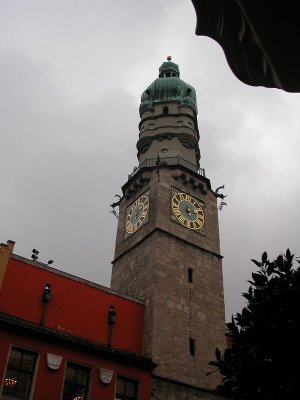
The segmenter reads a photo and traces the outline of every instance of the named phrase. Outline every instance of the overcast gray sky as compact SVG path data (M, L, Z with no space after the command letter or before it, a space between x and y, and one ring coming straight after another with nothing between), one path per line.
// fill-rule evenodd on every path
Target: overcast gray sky
M196 15L190 0L155 0L151 1L129 0L1 0L0 8L0 241L16 240L16 254L30 258L32 248L39 248L41 261L54 260L57 268L105 285L109 286L117 222L109 212L111 203L137 162L135 145L138 138L138 108L142 91L157 77L158 68L169 54L180 67L181 78L195 87L198 98L201 162L214 189L225 183L228 206L219 214L227 317L241 309L241 292L248 287L247 280L254 268L249 259L258 258L266 249L271 258L288 248L299 256L299 193L300 95L287 93L274 89L256 88L245 85L236 79L227 65L222 49L211 39L195 36Z

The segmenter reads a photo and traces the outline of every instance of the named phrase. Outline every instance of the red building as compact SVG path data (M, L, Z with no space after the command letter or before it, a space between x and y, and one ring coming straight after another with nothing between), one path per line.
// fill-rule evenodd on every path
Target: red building
M150 398L150 379L154 364L150 359L142 356L143 340L144 305L141 301L88 281L13 254L14 242L8 241L7 245L1 243L0 251L0 399L63 400L106 399L145 400Z

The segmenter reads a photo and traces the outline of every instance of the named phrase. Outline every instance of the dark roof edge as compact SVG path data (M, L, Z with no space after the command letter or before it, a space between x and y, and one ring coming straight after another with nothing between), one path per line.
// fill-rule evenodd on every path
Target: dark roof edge
M153 369L156 365L150 358L138 355L138 354L115 348L108 346L73 335L68 334L45 327L2 312L0 312L0 327L10 329L18 332L21 327L22 333L27 332L33 336L44 337L51 340L72 346L76 345L77 350L78 349L90 351L95 354L96 353L111 358L115 358L129 364L137 365L146 369Z

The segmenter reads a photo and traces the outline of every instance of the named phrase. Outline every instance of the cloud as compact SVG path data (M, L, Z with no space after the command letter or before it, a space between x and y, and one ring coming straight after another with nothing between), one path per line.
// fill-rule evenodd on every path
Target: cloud
M110 260L112 259L116 222L110 211L109 205L114 201L114 193L119 192L120 183L126 178L126 165L130 174L135 154L135 148L129 149L127 134L122 135L125 126L129 127L136 123L136 112L133 97L121 89L101 94L95 102L87 104L73 104L62 99L60 91L52 85L51 77L22 54L15 53L5 55L5 63L0 63L6 85L0 95L2 104L6 101L6 109L1 108L6 117L0 120L1 132L5 134L5 146L1 146L0 154L2 167L1 179L4 191L1 201L1 225L8 237L17 240L17 249L28 256L32 247L40 248L41 256L65 260L63 268L79 275L83 275L91 279L109 283L110 269ZM22 84L17 83L22 74ZM124 165L124 169L120 170L120 165ZM95 271L89 274L89 269Z

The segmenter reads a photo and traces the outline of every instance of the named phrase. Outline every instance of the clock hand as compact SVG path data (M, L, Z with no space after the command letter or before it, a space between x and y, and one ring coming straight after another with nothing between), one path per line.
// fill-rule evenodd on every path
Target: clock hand
M187 214L190 215L194 214L194 210L193 210L187 206L186 209Z
M139 214L142 212L142 207L138 207L133 214L135 216L133 217L137 219Z

